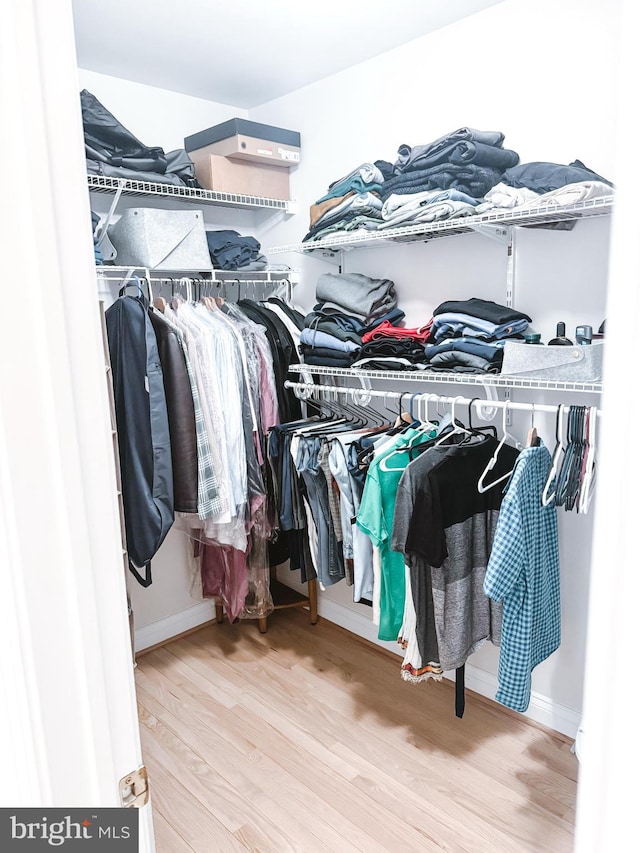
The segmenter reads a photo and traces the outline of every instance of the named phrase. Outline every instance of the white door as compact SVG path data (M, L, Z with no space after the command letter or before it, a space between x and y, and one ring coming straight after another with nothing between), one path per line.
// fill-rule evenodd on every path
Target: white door
M0 806L114 807L120 805L118 781L142 764L122 561L113 453L92 244L70 0L3 0L0 10L0 162L2 166L0 249L2 292L0 315L0 726ZM154 851L150 804L140 811L141 851Z

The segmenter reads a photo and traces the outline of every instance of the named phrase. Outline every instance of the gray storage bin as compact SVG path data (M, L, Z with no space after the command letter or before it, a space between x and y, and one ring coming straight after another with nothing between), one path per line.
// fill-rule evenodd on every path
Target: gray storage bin
M117 264L124 266L133 266L172 271L212 271L212 264L207 241L202 210L166 210L150 208L130 208L124 212L118 221L109 227L108 234L117 252Z
M603 364L603 342L597 342L584 346L560 346L532 345L514 341L505 342L502 374L526 378L556 381L594 382L601 380Z

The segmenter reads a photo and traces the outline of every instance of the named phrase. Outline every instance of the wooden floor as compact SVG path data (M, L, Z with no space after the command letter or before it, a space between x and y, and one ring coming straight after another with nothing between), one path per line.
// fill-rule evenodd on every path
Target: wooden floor
M577 762L567 739L533 725L468 691L465 716L457 720L453 707L454 691L450 683L413 685L401 681L398 659L324 621L310 627L306 612L290 610L274 613L264 636L253 623L212 625L139 657L136 673L144 759L149 772L158 853L238 851L404 853L408 851L464 851L468 853L523 853L530 851L572 851Z

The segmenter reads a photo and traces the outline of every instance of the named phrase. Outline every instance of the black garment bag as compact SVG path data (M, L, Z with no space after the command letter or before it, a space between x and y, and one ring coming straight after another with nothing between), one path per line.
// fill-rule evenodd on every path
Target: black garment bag
M126 536L130 570L141 585L147 588L151 583L151 560L161 545L174 521L173 482L170 437L162 370L155 334L148 315L148 303L141 294L137 297L125 296L122 288L119 299L105 311L105 316L113 380Z

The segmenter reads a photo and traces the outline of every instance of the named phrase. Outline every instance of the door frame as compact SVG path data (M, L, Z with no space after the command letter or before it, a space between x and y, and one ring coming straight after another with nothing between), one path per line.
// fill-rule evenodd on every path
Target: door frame
M16 304L7 298L0 344L0 641L9 653L0 655L0 744L6 773L0 774L1 804L28 806L118 805L117 779L142 762L120 548L119 523L89 219L71 0L4 0L0 23L0 127L6 224L0 231L3 258L13 259L7 274L15 277ZM575 850L621 849L634 817L633 787L624 772L639 759L628 684L634 665L638 600L637 537L638 498L628 484L640 481L640 454L628 455L621 440L618 413L636 423L640 395L629 395L629 365L637 362L637 344L623 332L640 322L638 238L634 188L623 185L625 142L634 136L635 81L640 70L637 49L638 11L625 1L620 53L619 122L620 158L608 298L604 405L592 572L585 701L585 736L582 750ZM142 851L154 851L150 805L141 811Z
M0 145L3 179L4 226L0 230L6 299L0 339L0 620L1 745L3 761L16 772L0 774L2 806L119 807L119 781L142 763L118 508L114 460L87 186L71 0L4 0L0 16ZM151 804L140 810L141 852L154 851Z

